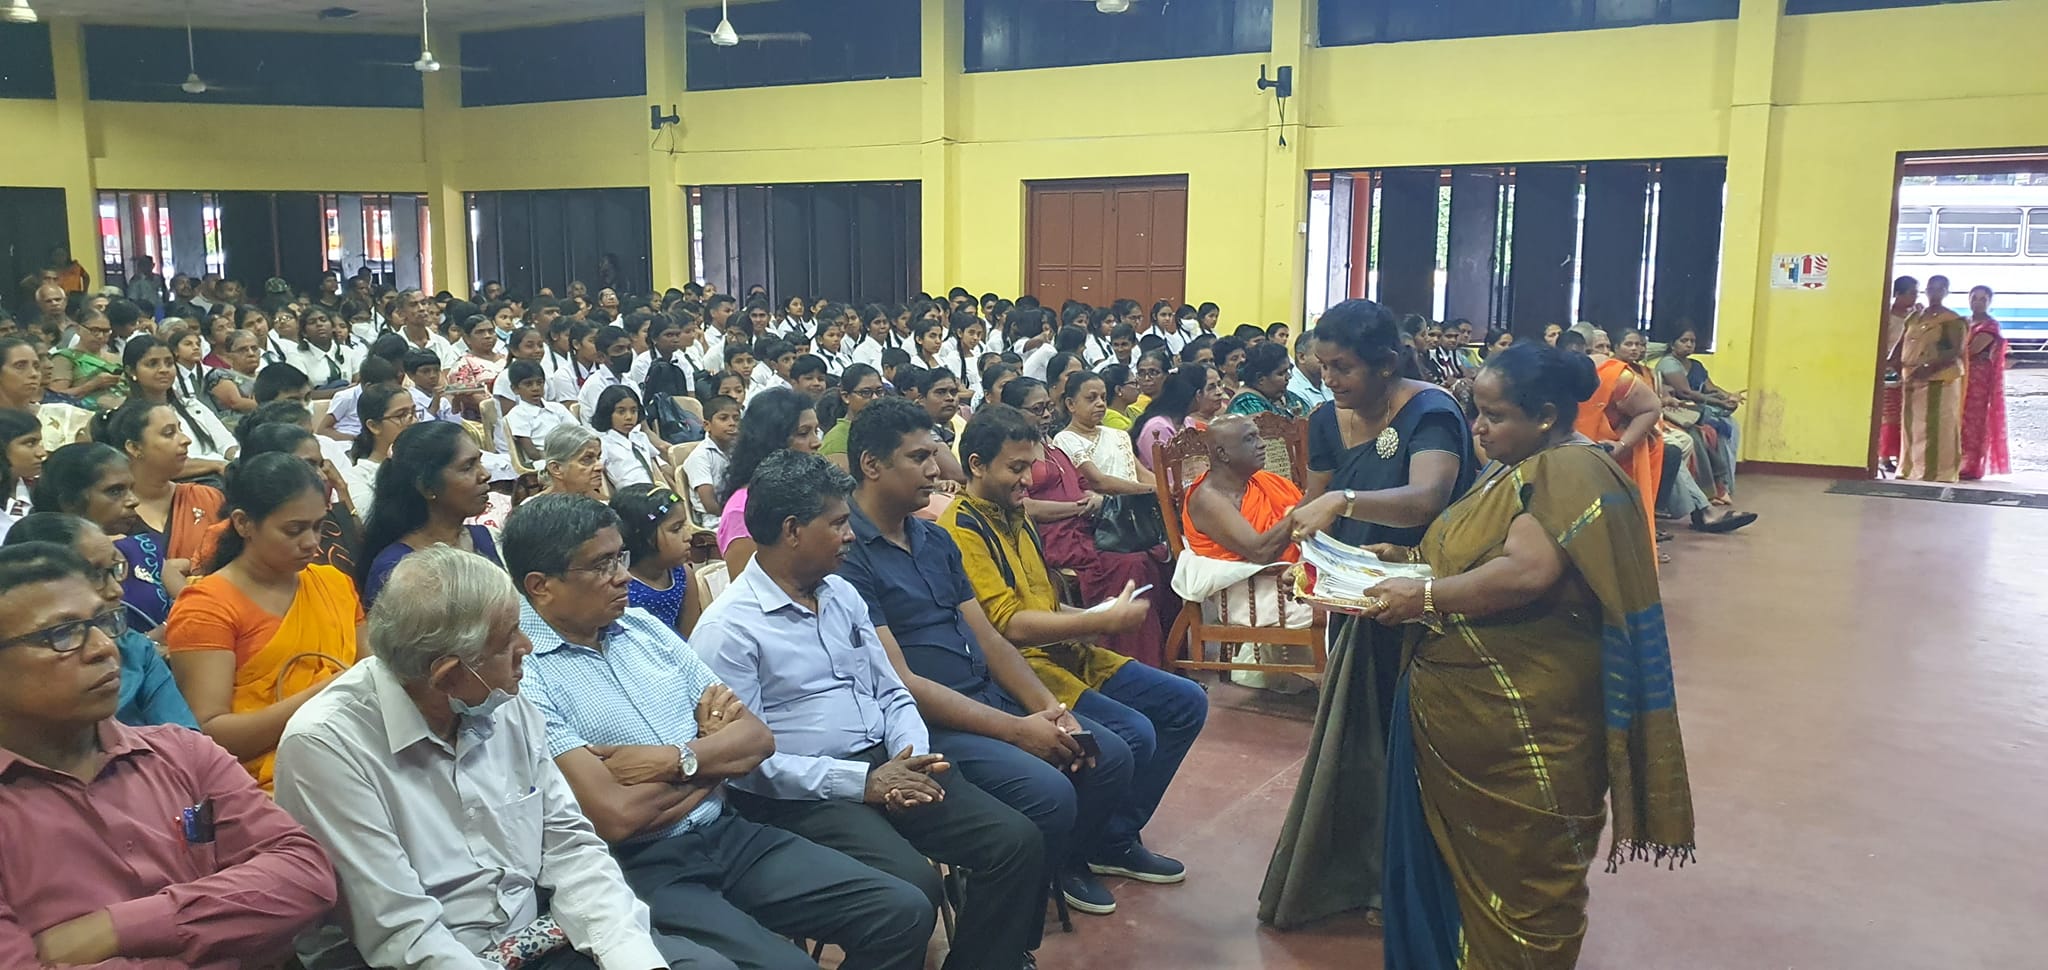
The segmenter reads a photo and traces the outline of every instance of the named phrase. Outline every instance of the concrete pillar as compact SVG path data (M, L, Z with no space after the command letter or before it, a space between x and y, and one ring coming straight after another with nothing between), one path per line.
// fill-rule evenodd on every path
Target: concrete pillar
M961 230L956 188L959 149L957 121L960 79L964 69L964 7L961 0L921 0L921 137L920 160L921 238L921 288L938 294L957 284L980 292L992 288L1006 293L1021 290L1023 269L1019 265L1017 278L1006 280L961 280L954 241ZM1016 203L1023 205L1021 187Z
M461 72L445 67L442 71L423 75L423 109L420 118L423 129L424 159L429 190L426 201L429 209L427 252L432 257L428 291L446 290L459 297L468 297L473 287L466 201L462 188L454 183L461 137ZM430 36L432 50L444 65L460 64L459 31L446 26L433 29Z
M1258 314L1252 318L1256 323L1289 322L1297 332L1302 328L1308 187L1302 151L1307 132L1307 87L1312 71L1313 48L1309 42L1317 17L1317 0L1274 0L1270 57L1267 63L1269 77L1283 66L1293 67L1293 97L1287 100L1284 124L1275 93L1267 91L1268 111L1264 151L1265 164ZM1209 187L1209 191L1229 191L1228 187Z
M1749 387L1751 374L1763 372L1762 343L1754 339L1754 325L1768 291L1766 280L1770 256L1763 243L1767 179L1773 146L1774 84L1783 0L1742 0L1737 23L1737 39L1728 124L1726 202L1723 219L1723 253L1714 351L1716 382L1726 387ZM1767 406L1767 401L1753 400L1745 415ZM1742 436L1745 451L1752 436Z
M63 184L66 212L66 243L74 259L89 269L96 288L105 284L100 245L97 192L88 135L90 110L81 25L76 18L60 17L49 21L58 123L56 139L46 150L63 161ZM55 241L38 242L39 250Z
M675 142L664 134L647 154L650 232L650 269L653 293L694 280L696 269L692 264L692 230L687 190L682 181L676 156L663 149ZM676 0L649 0L645 11L646 89L648 102L667 114L669 107L679 103L686 83L687 31L682 4Z

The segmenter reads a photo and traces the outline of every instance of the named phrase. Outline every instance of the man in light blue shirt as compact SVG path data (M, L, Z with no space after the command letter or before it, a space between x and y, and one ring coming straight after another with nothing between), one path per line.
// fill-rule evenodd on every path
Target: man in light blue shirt
M1306 404L1311 412L1317 407L1333 401L1333 394L1322 379L1319 361L1315 356L1312 329L1305 329L1295 340L1294 370L1289 379L1287 391L1297 396Z
M851 477L815 454L781 451L767 457L748 484L747 528L759 549L750 563L703 615L693 633L696 650L748 709L759 710L775 736L776 750L751 774L732 780L732 803L749 818L790 830L921 888L936 908L944 889L927 857L970 872L947 970L1019 970L1043 917L1044 841L1033 821L950 771L941 754L931 752L928 730L882 646L865 599L835 572L853 535L847 498L855 487Z
M600 836L611 844L629 883L653 911L654 931L672 933L709 947L743 968L815 968L815 963L788 939L793 936L839 945L847 970L918 970L936 919L933 906L915 887L786 831L757 824L725 810L724 781L749 775L775 752L773 735L670 628L641 610L627 608L628 573L618 519L609 507L582 495L539 496L516 509L504 526L501 548L507 568L524 596L520 627L535 648L526 662L527 695L545 717L546 745Z

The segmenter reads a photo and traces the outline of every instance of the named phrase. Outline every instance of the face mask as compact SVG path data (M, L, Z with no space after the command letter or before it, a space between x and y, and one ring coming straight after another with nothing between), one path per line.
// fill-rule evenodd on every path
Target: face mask
M624 374L631 369L633 362L633 355L629 353L608 358L610 365L617 373Z
M509 340L512 330L508 329L501 329L494 326L494 331L499 341L504 342Z
M487 696L481 703L472 705L451 694L447 698L451 711L459 718L490 719L499 708L513 699L513 695L503 689L491 687L471 668L464 664L464 669L469 672L489 689Z

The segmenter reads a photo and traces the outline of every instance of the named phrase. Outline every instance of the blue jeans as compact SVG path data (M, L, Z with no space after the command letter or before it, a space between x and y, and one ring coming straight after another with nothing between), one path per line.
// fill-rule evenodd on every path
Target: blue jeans
M1076 715L1101 723L1121 738L1129 750L1133 768L1129 791L1112 812L1098 842L1088 846L1088 860L1114 859L1134 845L1158 807L1189 750L1207 721L1207 694L1192 680L1134 661L1123 666L1098 689L1084 692L1076 706Z

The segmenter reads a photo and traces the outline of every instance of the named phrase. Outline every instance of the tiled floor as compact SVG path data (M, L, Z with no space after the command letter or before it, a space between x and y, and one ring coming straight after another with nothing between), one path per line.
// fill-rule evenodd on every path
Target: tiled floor
M1639 865L1592 877L1591 927L1580 966L1605 970L1810 970L1939 970L2048 967L2048 762L2048 512L1825 495L1823 482L1755 477L1743 482L1743 506L1764 513L1761 523L1731 538L1680 533L1663 576L1699 824L1699 864L1674 873ZM1302 756L1308 724L1299 718L1238 708L1245 692L1219 687L1209 726L1147 836L1149 845L1187 861L1192 875L1178 888L1116 883L1120 911L1108 918L1078 916L1074 935L1051 932L1038 956L1045 970L1378 968L1378 933L1355 917L1284 935L1257 926L1256 895Z

